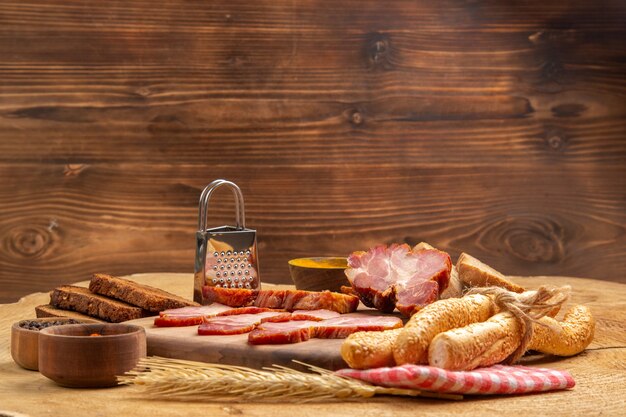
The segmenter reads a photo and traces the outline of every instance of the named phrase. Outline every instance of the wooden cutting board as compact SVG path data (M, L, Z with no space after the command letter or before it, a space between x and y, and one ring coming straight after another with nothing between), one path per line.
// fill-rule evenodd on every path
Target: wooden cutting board
M126 323L139 325L145 328L147 339L147 354L150 355L214 363L245 366L258 369L275 364L296 367L292 361L294 359L313 365L332 370L347 367L340 354L340 347L343 339L313 339L301 343L277 345L249 345L247 341L248 334L221 336L201 336L197 334L197 326L161 328L153 325L154 318L150 317L126 322Z

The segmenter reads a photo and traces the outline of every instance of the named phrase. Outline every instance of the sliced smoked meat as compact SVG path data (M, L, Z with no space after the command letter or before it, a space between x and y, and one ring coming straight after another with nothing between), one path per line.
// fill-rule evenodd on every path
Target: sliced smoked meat
M208 286L204 286L202 291L204 299L208 300L209 303L218 303L233 307L239 307L252 306L257 296L258 290L242 289L233 289Z
M255 314L247 314L220 316L217 316L206 319L198 328L198 335L229 335L246 333L252 330L265 319L268 319L277 315L286 314L281 312L263 312Z
M158 327L184 327L198 325L202 323L205 317L202 316L159 316L154 319L154 325Z
M439 295L448 286L452 265L450 257L447 253L434 249L423 249L412 251L408 245L404 244L400 245L395 244L390 246L381 245L373 248L366 252L355 252L348 257L348 267L345 272L354 290L364 304L384 312L391 312L396 308L404 315L409 317L424 306L438 299Z
M285 306L285 299L287 295L287 290L259 290L255 300L254 301L254 305L258 307L272 308L277 309L283 308L287 309Z
M230 307L222 304L215 303L205 306L194 306L184 307L173 309L168 309L160 312L159 315L162 316L211 316L224 313L224 312L234 310Z
M296 343L308 340L313 337L320 338L344 338L358 331L379 331L402 327L402 321L399 317L387 316L377 316L355 313L319 321L308 320L283 322L279 323L269 322L262 323L249 333L248 340L249 344L277 344Z
M284 300L284 308L289 311L302 310L317 310L322 309L334 311L342 314L354 312L357 309L359 301L358 297L344 294L327 291L316 292L295 290L288 290Z
M158 327L183 327L201 324L205 318L214 316L232 310L232 308L218 303L215 303L207 306L191 306L165 310L159 313L159 317L156 317L153 324Z
M355 296L327 291L318 292L297 290L263 290L231 289L207 286L203 290L206 299L233 307L240 307L253 306L263 308L278 309L282 309L290 311L299 310L317 310L322 309L331 310L340 313L347 313L355 311L358 306L359 299Z
M256 314L266 312L278 312L285 313L282 311L278 311L274 309L249 306L251 307L228 308L228 310L222 312L216 315L219 316L237 315L246 314Z
M402 319L392 316L375 316L364 314L355 313L333 318L320 322L316 328L315 333L316 338L330 339L345 338L351 334L360 331L380 331L403 327Z
M290 320L298 321L299 320L303 320L320 321L338 317L342 315L334 311L323 309L319 309L317 310L297 310L292 312Z
M263 323L276 322L299 321L313 321L317 322L325 320L332 318L340 317L342 314L330 310L320 309L318 310L298 310L291 313L287 312L274 316L266 318L262 320Z
M266 344L289 344L303 342L308 340L314 336L315 326L320 323L316 321L301 320L303 321L273 322L266 322L261 324L249 333L248 338L248 342L255 345Z
M273 316L265 318L261 321L264 323L269 322L282 322L291 321L292 319L292 313L288 312L283 312L283 313Z

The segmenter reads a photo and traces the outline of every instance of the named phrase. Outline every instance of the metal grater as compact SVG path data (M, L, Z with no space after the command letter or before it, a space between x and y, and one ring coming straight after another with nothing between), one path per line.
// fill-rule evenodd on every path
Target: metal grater
M199 220L196 235L197 244L195 262L194 301L203 304L209 303L206 289L210 287L255 289L260 288L260 283L256 242L256 230L245 228L245 213L243 196L240 189L235 183L222 179L218 179L209 184L202 192L199 203ZM233 192L235 198L236 218L236 226L229 225L206 229L206 219L208 212L209 200L216 189L224 185L228 186Z

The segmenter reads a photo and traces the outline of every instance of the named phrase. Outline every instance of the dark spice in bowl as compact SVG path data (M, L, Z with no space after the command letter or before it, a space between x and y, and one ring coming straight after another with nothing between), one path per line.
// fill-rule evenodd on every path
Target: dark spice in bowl
M49 328L64 327L68 324L74 326L81 323L94 322L89 319L82 319L78 320L70 318L58 317L48 317L44 318L27 319L16 322L11 326L11 354L15 362L20 366L26 369L34 370L38 370L38 352L39 338L41 331Z
M34 320L24 320L19 322L18 326L23 329L30 330L38 331L49 327L61 325L72 324L78 324L83 322L72 319L67 320L42 321Z

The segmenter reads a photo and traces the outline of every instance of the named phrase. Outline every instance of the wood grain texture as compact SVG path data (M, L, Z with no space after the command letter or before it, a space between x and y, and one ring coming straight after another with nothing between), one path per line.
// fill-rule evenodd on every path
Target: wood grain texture
M515 277L515 281L529 288L535 288L544 283L573 286L571 303L581 303L589 306L597 320L595 339L584 353L570 358L526 358L527 365L570 371L577 385L571 390L532 395L475 397L468 396L462 401L445 401L416 398L378 397L356 402L299 404L277 403L264 404L260 403L235 404L223 402L208 403L146 400L129 394L129 387L81 391L84 401L76 401L76 390L59 387L38 373L23 370L11 361L9 350L9 336L11 323L33 316L35 306L44 303L48 297L45 293L31 294L14 304L0 305L0 397L3 409L34 415L49 416L84 416L95 410L107 415L160 416L176 414L191 416L292 416L315 417L323 415L368 416L392 415L397 416L415 416L417 408L422 416L458 415L469 416L501 416L503 410L516 415L573 416L621 416L626 403L624 396L626 347L625 329L626 319L626 285L595 280L564 277ZM191 272L187 274L136 274L129 278L145 284L153 285L184 297L191 297L193 276ZM87 286L87 281L77 284Z
M93 272L192 271L198 195L206 183L223 176L243 187L249 225L257 229L262 280L289 283L287 259L303 256L341 256L377 243L427 241L456 256L464 250L507 274L558 274L626 281L626 17L626 5L618 1L444 2L408 1L274 1L184 2L177 0L156 4L145 1L0 1L0 301L14 300L23 294L86 278ZM229 193L217 193L210 222L232 222Z

